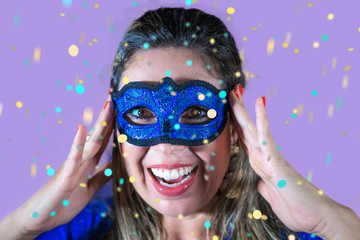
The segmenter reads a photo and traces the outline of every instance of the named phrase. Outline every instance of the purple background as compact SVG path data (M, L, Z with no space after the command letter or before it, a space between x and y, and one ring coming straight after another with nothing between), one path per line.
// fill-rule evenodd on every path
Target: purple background
M1 25L0 47L1 51L0 112L0 219L21 205L50 179L46 169L47 164L57 170L66 159L78 126L83 120L84 109L88 107L93 110L93 121L86 124L90 130L104 105L109 87L111 65L120 40L132 21L142 15L143 11L164 6L182 6L186 8L195 7L217 16L224 21L235 38L240 52L244 53L244 69L249 73L248 84L244 93L245 105L255 123L254 103L257 97L266 95L268 116L272 134L284 158L302 175L336 201L351 208L360 216L360 194L359 179L360 159L358 151L360 144L359 84L360 22L358 1L312 1L312 7L305 1L231 1L199 0L191 5L187 6L185 0L162 1L158 0L122 1L117 0L95 1L74 1L70 7L65 7L61 1L35 0L31 1L5 0L0 7ZM266 55L267 41L275 37L275 47L272 55ZM79 47L79 54L75 57L69 56L68 49L73 43ZM111 194L109 182L95 197L102 197ZM79 79L83 79L84 93L80 94L74 91ZM35 47L41 48L40 62L35 62L33 56ZM289 31L291 35L288 48L281 47ZM303 105L303 114L292 117L293 111ZM32 163L37 165L37 173L33 177L30 173ZM349 78L347 89L342 87L343 77ZM328 109L331 103L334 107L333 115L328 117ZM235 7L235 13L231 15L226 12L228 7ZM334 12L334 19L330 21L326 16ZM24 104L22 108L15 107L18 100ZM319 48L312 47L314 42L320 42ZM324 34L328 35L328 41L321 40ZM84 43L80 42L82 32L85 36ZM299 48L300 54L294 54L294 48ZM337 66L331 67L335 56ZM105 153L101 162L111 155ZM345 66L351 66L350 71L345 71ZM70 91L66 89L68 85L74 88ZM56 112L56 107L61 107L61 112ZM99 9L94 7L95 2L99 4ZM312 111L314 120L309 120ZM318 95L311 94L315 89ZM347 50L354 47L354 51Z

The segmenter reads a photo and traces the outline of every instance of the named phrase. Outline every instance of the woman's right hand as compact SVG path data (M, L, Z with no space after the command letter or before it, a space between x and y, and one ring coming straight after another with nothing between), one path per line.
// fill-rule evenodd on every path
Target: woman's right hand
M72 220L88 203L94 194L107 182L112 178L104 174L105 169L111 168L111 162L106 162L92 175L102 155L108 144L110 136L112 132L115 120L114 115L114 108L109 94L108 97L106 107L102 110L94 127L89 133L90 137L86 142L87 132L87 126L80 124L67 159L52 177L44 186L22 205L11 214L17 224L21 224L21 231L23 235L36 236L42 233ZM67 200L69 204L65 207Z

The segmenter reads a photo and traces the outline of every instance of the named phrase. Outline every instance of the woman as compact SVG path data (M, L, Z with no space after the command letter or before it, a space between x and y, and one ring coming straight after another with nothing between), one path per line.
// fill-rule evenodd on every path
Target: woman
M0 225L0 234L8 239L51 239L70 239L76 231L77 239L292 239L315 239L315 235L325 239L357 239L360 235L360 219L352 210L332 200L293 169L276 149L276 145L271 136L265 108L265 97L258 98L255 104L256 116L256 127L245 108L242 96L246 83L236 45L232 35L218 18L196 9L170 8L162 8L146 13L132 24L125 35L116 54L111 82L111 93L95 125L87 136L86 126L80 125L67 159L50 181L24 204L5 218ZM104 207L95 216L87 212L91 198L113 175L114 211L109 228L104 206L100 204L90 205L95 208ZM102 166L91 176L103 153L113 130L113 161ZM85 227L80 215L91 221L100 217L100 221L86 226L84 233L78 229ZM62 238L55 234L64 234Z

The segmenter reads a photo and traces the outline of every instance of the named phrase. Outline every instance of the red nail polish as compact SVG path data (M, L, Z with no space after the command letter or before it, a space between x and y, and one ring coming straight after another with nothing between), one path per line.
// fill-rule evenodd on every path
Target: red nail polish
M262 98L264 106L265 108L266 105L266 101L264 95Z
M243 95L243 89L241 85L242 84L239 84L239 87L240 91L242 97Z
M78 133L79 127L78 125L77 131Z
M233 91L237 98L239 99L239 95L237 93L235 89Z
M104 107L104 111L105 110L107 105L109 101L106 101L106 103Z
M110 93L110 88L107 95L108 97Z

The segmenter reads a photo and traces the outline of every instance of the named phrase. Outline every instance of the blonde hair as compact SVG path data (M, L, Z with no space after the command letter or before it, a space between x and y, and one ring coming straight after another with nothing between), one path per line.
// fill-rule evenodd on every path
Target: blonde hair
M112 77L110 87L117 90L120 84L121 74L132 60L135 52L141 49L145 42L149 43L151 48L160 48L172 46L179 47L188 47L200 56L205 66L210 64L209 75L215 75L223 81L223 89L233 89L236 84L241 84L245 88L246 80L242 70L241 60L233 36L219 18L194 8L187 9L181 8L161 8L146 12L130 26L121 42L114 61ZM257 190L257 185L259 177L250 166L247 154L240 146L240 152L232 156L222 185L216 195L216 203L208 216L211 223L211 231L221 239L228 237L232 239L259 239L282 239L282 232L287 235L294 233L281 222L272 210L270 206ZM114 210L115 216L109 229L104 235L102 239L163 239L167 237L167 233L162 224L162 215L148 205L138 194L130 182L124 166L117 140L116 126L113 135L113 148L112 152L113 172L113 198L115 206ZM263 218L255 219L251 214L255 209L260 210ZM210 38L216 38L216 44L211 47L209 43ZM119 183L120 178L124 180L123 184ZM238 195L234 198L228 197L231 195Z

